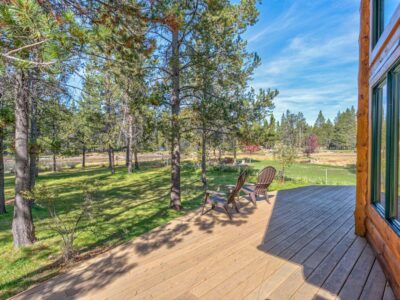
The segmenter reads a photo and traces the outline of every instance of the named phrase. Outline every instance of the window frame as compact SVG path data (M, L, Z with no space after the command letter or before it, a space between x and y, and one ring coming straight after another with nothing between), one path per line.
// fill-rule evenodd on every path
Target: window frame
M372 136L371 153L372 157L371 166L372 171L371 174L371 202L379 208L383 212L385 211L384 206L381 205L382 200L386 201L387 200L382 198L381 191L381 153L382 121L382 109L384 104L383 101L383 89L386 79L387 78L383 78L373 89L372 96Z
M385 5L384 1L387 1L385 0L372 0L372 4L371 8L372 10L371 15L372 17L371 22L372 26L371 31L371 47L373 50L386 30L385 23ZM400 8L400 4L399 4L392 15L391 15L389 20L393 19L393 14L396 14L396 11ZM390 20L389 23L387 24L390 24Z
M373 0L372 11L372 47L373 49L378 42L384 30L384 16L383 1L381 0Z
M399 129L400 125L400 59L383 77L372 89L371 116L371 143L371 203L382 217L389 223L396 233L400 236L400 222L398 214L399 198L400 192L398 192L400 163L399 145L400 139ZM387 105L386 134L386 151L385 198L381 200L381 147L382 125L382 111L383 105ZM383 88L386 81L387 99L383 99ZM380 205L382 200L384 200L385 206Z

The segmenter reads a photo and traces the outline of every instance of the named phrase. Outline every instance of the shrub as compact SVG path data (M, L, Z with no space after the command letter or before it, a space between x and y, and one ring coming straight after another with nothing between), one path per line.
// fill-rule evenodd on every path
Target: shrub
M53 192L45 185L39 185L31 192L25 192L27 199L33 200L34 198L36 204L47 209L49 216L47 224L49 228L58 234L61 239L61 245L62 257L65 263L67 263L75 256L75 250L74 243L83 222L89 222L94 221L94 195L95 189L88 185L82 185L81 187L83 191L83 198L79 208L62 216L60 216L57 212L56 206L57 194Z

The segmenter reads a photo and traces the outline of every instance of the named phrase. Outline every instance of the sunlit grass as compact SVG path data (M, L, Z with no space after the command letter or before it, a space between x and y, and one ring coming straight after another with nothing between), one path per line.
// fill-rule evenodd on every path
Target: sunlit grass
M44 183L58 195L57 204L57 210L61 217L78 209L82 200L82 192L80 185L85 182L96 184L98 188L96 195L97 200L101 203L101 214L95 228L83 228L76 241L77 248L82 252L105 246L113 246L136 237L181 215L200 206L203 194L200 178L200 171L193 164L187 163L182 166L182 193L184 209L181 213L168 209L170 176L168 167L161 167L154 164L145 165L139 170L131 174L126 173L126 168L118 167L115 176L106 168L91 167L84 170L78 169L71 169L56 173L41 173L37 184ZM41 281L57 273L60 269L51 265L56 261L60 254L60 238L46 226L47 211L37 206L33 207L33 212L36 230L37 242L34 246L25 249L13 250L11 233L12 205L7 205L8 213L0 218L0 298L4 299L26 288L37 281ZM327 167L315 165L297 163L287 170L288 180L284 183L275 182L272 186L273 190L290 188L312 184L323 184L325 179ZM355 184L354 168L328 167L329 184ZM234 183L238 172L220 171L216 168L208 173L209 183L211 188L221 185ZM13 196L13 176L9 175L6 178L6 197L10 200ZM253 161L252 166L258 170L267 165L279 165L274 161ZM254 180L254 175L250 180Z

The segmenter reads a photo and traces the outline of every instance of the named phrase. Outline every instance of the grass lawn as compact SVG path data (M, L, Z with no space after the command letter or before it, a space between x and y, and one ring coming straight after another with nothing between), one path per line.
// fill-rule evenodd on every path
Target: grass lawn
M183 165L182 176L182 192L184 211L176 212L169 209L169 184L170 176L168 167L158 167L153 164L144 165L140 170L128 175L125 168L119 167L115 175L111 175L108 169L104 168L92 167L85 170L72 169L56 173L42 173L39 178L38 183L45 183L52 190L58 193L57 210L61 218L69 212L76 211L82 198L82 192L79 188L79 184L85 182L97 182L98 190L96 197L100 201L102 209L100 218L96 225L95 231L90 228L82 228L75 244L81 253L102 247L113 246L131 239L171 220L199 206L203 197L199 170L189 163ZM47 211L37 206L33 208L34 219L36 230L37 242L34 246L19 250L14 250L12 244L11 226L12 216L12 206L8 205L8 215L0 216L0 299L4 299L15 294L36 282L41 281L58 273L61 268L52 266L60 254L60 238L46 226ZM296 163L288 169L286 174L289 179L283 184L276 182L272 185L272 190L284 189L312 184L324 184L326 180L326 172L328 168L328 184L336 184L351 185L355 184L355 172L354 168L335 167ZM234 183L238 172L214 169L208 173L210 187ZM13 176L6 176L6 198L10 200L13 196ZM276 161L253 161L251 165L257 169L270 165L279 166Z

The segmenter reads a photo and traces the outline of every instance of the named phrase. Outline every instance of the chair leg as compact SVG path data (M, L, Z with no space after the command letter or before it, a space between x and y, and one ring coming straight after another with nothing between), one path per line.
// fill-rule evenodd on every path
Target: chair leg
M255 192L251 193L250 194L250 198L254 206L257 206L257 197Z
M265 194L267 204L268 203L270 203L269 200L268 190L266 190Z
M205 211L204 212L204 208L201 215L205 215L206 214L215 208L213 205L212 207L208 209Z
M230 220L232 220L232 217L228 209L228 205L224 205L223 207Z
M206 194L206 196L205 196L203 204L202 209L201 215L203 215L210 211L210 210L214 209L214 205L212 203L211 205L211 209L209 209L205 211L206 206L208 202L208 196L210 195Z
M204 212L206 204L207 203L203 203L201 214L202 215L206 214Z
M238 207L238 205L236 201L234 201L233 204L234 207L236 212L239 213L240 213L240 211Z

